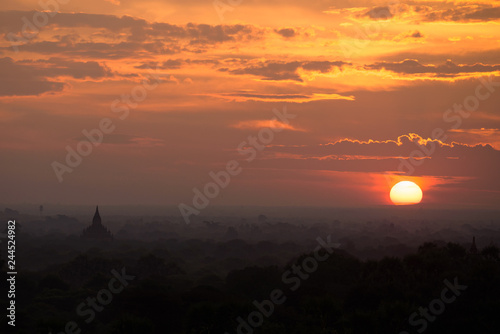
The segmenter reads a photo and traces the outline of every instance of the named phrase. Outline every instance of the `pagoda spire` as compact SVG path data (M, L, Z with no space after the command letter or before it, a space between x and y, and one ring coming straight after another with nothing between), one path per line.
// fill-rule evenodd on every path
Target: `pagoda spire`
M473 254L477 254L478 251L475 240L475 236L473 236L473 239L472 244L470 248L470 253Z
M99 212L98 206L96 206L96 210L93 218L93 222L94 226L96 224L100 225L101 223L101 218Z
M98 206L96 206L95 213L91 225L84 229L82 234L82 238L89 239L110 240L114 239L111 233L102 223L101 218L99 212Z

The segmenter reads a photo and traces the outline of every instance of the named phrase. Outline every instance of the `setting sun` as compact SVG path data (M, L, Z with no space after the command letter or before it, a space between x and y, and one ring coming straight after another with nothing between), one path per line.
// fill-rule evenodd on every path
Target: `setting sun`
M417 204L421 202L423 195L422 191L419 186L415 183L410 181L401 181L392 187L390 193L390 197L392 202L397 205L402 205Z

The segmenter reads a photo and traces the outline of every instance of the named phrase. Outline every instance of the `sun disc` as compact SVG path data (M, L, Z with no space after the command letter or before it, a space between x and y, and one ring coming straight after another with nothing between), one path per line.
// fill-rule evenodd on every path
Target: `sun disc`
M392 187L390 194L390 198L393 203L397 205L402 205L417 204L421 202L423 195L422 191L419 186L415 183L410 181L401 181Z

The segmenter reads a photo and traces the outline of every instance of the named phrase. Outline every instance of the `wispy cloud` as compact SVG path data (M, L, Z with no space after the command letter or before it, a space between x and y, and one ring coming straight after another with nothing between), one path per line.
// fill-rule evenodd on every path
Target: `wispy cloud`
M54 92L61 92L66 85L64 78L68 77L79 80L98 80L107 77L111 77L115 75L106 66L94 61L75 61L58 58L50 58L47 60L28 60L16 61L9 57L0 58L0 70L2 73L2 79L0 83L0 96L16 96L39 95L43 93Z
M238 129L259 129L264 128L279 129L295 131L301 131L303 132L307 130L296 128L290 124L286 124L277 120L249 120L247 121L243 121L235 123L230 125L230 127Z
M485 65L480 63L476 63L471 65L467 64L456 64L449 60L445 63L440 65L427 64L425 65L414 59L407 59L400 62L379 62L364 66L365 69L370 70L387 70L395 73L412 75L419 74L432 75L438 77L451 77L458 76L462 74L479 73L492 73L500 71L500 64L496 65Z
M334 93L329 94L325 93L297 94L271 94L248 92L235 92L231 93L209 94L206 95L216 97L226 100L241 102L248 101L273 102L303 103L315 101L328 100L341 100L354 101L355 97L351 95L348 96Z

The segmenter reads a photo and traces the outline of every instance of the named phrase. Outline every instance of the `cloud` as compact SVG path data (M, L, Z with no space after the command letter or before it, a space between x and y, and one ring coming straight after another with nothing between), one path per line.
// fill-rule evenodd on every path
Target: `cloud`
M401 3L388 6L378 6L370 8L356 7L326 11L332 14L341 14L358 19L365 18L372 20L384 20L388 19L399 20L406 22L418 23L427 22L454 22L467 23L497 21L500 17L500 7L485 3L475 3L439 2L433 2L431 7L424 2L415 2L412 4Z
M422 33L418 31L416 31L412 33L407 37L418 38L422 38L424 37Z
M291 28L283 28L281 29L276 29L275 32L285 38L290 38L295 36L296 34L295 30Z
M150 43L126 42L113 43L97 42L83 42L70 44L62 42L44 41L39 42L32 42L28 44L21 45L17 48L22 52L30 52L51 55L55 54L73 57L77 56L82 57L101 59L113 59L136 58L154 53L167 55L181 52L181 48L177 45L170 43L168 45L160 42Z
M404 33L402 33L393 38L393 40L398 42L403 41L409 41L413 43L418 40L423 40L424 38L424 36L420 31L416 30L415 31L411 31Z
M423 21L443 21L466 22L480 22L495 21L500 19L500 7L495 7L491 5L482 4L472 5L467 4L463 5L457 5L455 3L453 8L441 9L429 8L423 17Z
M159 139L150 137L135 136L131 135L115 133L105 135L102 144L126 145L138 146L145 147L149 147L164 146L164 140ZM88 141L88 138L83 136L73 139L76 141Z
M469 129L451 129L447 131L453 139L459 141L470 144L486 143L490 143L495 149L500 150L500 130L497 128L473 128Z
M378 6L380 7L375 7L371 9L364 13L364 16L377 20L381 19L385 20L393 17L393 15L391 12L390 8L387 6Z
M230 125L230 127L241 129L255 129L257 130L262 128L279 129L295 131L305 131L305 130L297 128L289 124L283 123L277 120L251 120L247 121L243 121Z
M197 65L215 65L220 64L220 61L215 59L198 59L200 60L192 59L169 59L163 63L153 62L148 62L135 66L135 68L142 69L152 68L165 69L179 69L184 66Z
M411 152L420 145L436 145L440 147L454 147L458 143L447 144L438 140L426 139L414 133L399 136L397 139L379 140L369 140L365 141L347 138L338 140L334 142L312 146L304 146L281 147L280 150L285 150L296 154L300 154L305 158L317 158L324 159L329 157L342 156L372 157L387 158L408 157Z
M38 95L49 92L60 92L65 86L64 82L56 79L62 77L71 77L75 79L99 79L113 76L110 70L106 67L94 61L81 62L64 60L59 58L51 58L47 60L38 60L34 61L30 60L16 61L9 57L0 58L0 72L2 72L2 80L0 84L0 96L21 96Z
M500 70L500 65L486 65L478 63L471 65L464 65L460 64L458 65L449 60L441 65L424 65L413 59L407 59L400 62L389 62L385 61L363 66L369 70L382 70L382 69L393 72L403 74L433 74L439 76L454 76L466 73L474 73L495 72Z
M19 51L47 53L51 54L58 53L78 54L92 57L113 58L136 57L141 56L133 53L140 51L167 54L179 53L180 51L203 52L205 47L219 43L258 40L263 35L263 30L249 25L238 24L232 25L216 25L188 23L184 25L178 25L161 22L150 22L146 20L124 15L120 17L115 15L76 13L58 13L52 17L47 12L30 11L1 11L0 16L0 33L5 34L5 39L18 44L23 31L33 33L31 38L24 39L19 46ZM82 39L78 42L66 43L62 41L38 40L39 32L45 30L49 31L82 28L89 34L93 32L99 35L99 42L92 41L93 36L89 35L86 39ZM30 28L26 23L35 15L43 15L47 17L47 25L39 29L30 22Z
M484 21L496 20L500 19L500 7L492 7L490 8L485 8L474 11L465 15L465 20Z
M379 140L374 140L370 139L365 141L361 140L345 138L334 142L310 146L310 145L277 146L276 150L289 153L300 154L302 158L321 160L344 156L357 157L362 160L370 159L403 158L408 158L413 151L421 147L427 150L435 149L433 157L455 157L467 150L476 148L479 149L493 150L491 146L483 145L471 146L464 144L454 142L448 143L435 139L428 138L426 139L415 133L408 134L399 136L397 139Z
M303 80L298 72L299 69L312 72L327 73L335 69L340 70L345 66L351 64L341 61L337 61L333 62L329 61L296 61L290 62L269 61L256 65L251 65L247 67L232 70L222 69L218 69L221 71L229 71L230 73L239 75L248 74L258 76L265 80L290 80L303 82Z
M368 140L344 139L330 143L314 145L269 145L263 155L252 164L254 168L264 168L280 170L297 170L341 172L380 173L397 176L409 171L411 176L418 177L435 177L459 180L463 186L478 190L495 192L500 196L500 181L497 176L500 163L500 151L487 144L468 145L456 142L446 143L440 140L426 139L414 133L400 136L396 139L382 140Z
M448 130L449 132L462 133L474 134L476 135L487 136L500 135L500 130L495 128L496 129L491 129L481 128L479 129L452 129Z
M417 59L421 62L433 63L446 62L450 57L450 51L441 52L437 49L435 53L422 52L418 51L404 51L385 54L378 57L379 60L395 62L407 59ZM498 60L500 59L500 48L495 49L481 50L458 50L453 53L453 61L463 63L472 63L480 61L483 64L488 64L493 65L498 64Z
M301 103L312 102L312 101L333 100L342 100L355 101L355 96L347 96L334 93L321 93L299 94L290 93L288 94L271 94L257 93L249 91L238 91L240 92L209 94L206 95L232 101L242 102L249 101L274 102Z
M105 29L116 32L134 27L145 27L149 25L146 20L134 18L130 16L126 16L119 17L114 15L98 14L76 13L65 13L59 12L55 15L51 16L46 12L32 11L19 11L13 10L11 11L0 11L0 20L2 24L0 27L0 32L5 33L18 33L29 26L24 22L34 22L33 17L35 16L48 17L47 25L39 29L44 29L48 27L53 26L68 28L75 28L80 27L100 29Z
M135 66L135 68L140 69L158 68L159 69L179 69L185 61L178 59L179 60L170 59L160 64L157 63L159 62L154 62L142 63L141 65Z

